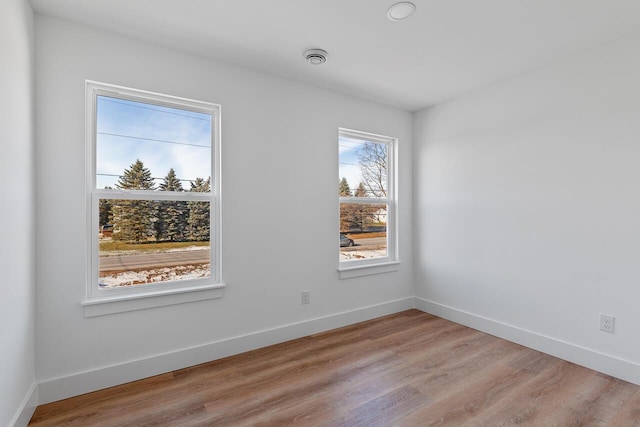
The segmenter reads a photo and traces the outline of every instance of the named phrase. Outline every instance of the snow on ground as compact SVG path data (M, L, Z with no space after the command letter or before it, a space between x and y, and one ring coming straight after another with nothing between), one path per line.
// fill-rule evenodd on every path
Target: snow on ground
M187 247L179 248L163 250L162 252L178 252L191 251L203 250L207 250L211 249L207 246L189 246Z
M387 256L387 252L385 248L381 249L365 250L360 250L340 251L340 260L343 261L356 260L374 258L385 257Z
M172 267L166 267L149 270L131 271L117 273L104 276L99 278L99 283L101 287L108 288L162 282L183 280L210 277L210 264L200 264L196 265L183 265Z
M210 264L199 264L197 265L182 265L171 267L165 267L146 270L121 272L109 274L99 278L100 287L107 288L127 286L173 281L210 277ZM386 248L380 249L358 250L340 251L340 261L346 261L385 257L387 254ZM191 246L190 247L164 251L162 252L174 252L200 250L210 249L207 247Z

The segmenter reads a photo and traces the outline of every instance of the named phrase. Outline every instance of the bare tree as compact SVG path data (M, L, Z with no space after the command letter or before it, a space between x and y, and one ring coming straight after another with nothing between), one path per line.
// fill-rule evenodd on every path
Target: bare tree
M386 144L373 142L365 142L359 151L358 156L362 177L362 182L369 197L383 198L387 198L387 177L388 147Z
M361 204L349 204L349 212L350 214L349 219L351 228L355 228L361 232L363 232L374 222L375 218L376 206L371 204ZM366 190L363 183L361 182L354 192L354 196L360 198L366 198Z

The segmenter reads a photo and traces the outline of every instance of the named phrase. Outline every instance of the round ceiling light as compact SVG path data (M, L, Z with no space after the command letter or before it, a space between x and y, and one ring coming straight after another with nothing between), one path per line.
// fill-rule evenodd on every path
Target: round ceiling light
M309 49L304 54L305 59L310 63L314 65L318 65L322 64L326 62L328 53L324 50L320 49Z
M387 14L388 19L392 21L398 21L406 19L410 16L415 12L416 8L415 4L408 2L400 2L393 5L388 9Z

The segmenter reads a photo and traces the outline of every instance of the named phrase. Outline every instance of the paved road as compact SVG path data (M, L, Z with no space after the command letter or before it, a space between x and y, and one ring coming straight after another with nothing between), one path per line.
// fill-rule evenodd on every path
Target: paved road
M204 249L202 250L194 250L178 252L145 254L135 255L120 255L104 257L100 257L100 271L122 271L146 268L152 268L167 267L179 265L206 263L210 261L210 249Z
M363 250L370 249L379 248L386 245L386 237L379 237L377 238L364 238L362 239L354 238L354 246L348 247L342 247L339 249L348 251Z
M179 265L195 264L206 263L210 261L210 249L205 249L201 250L193 250L180 252L160 253L133 255L118 255L114 256L100 257L100 272L113 271L119 271L136 270L148 268L152 268L169 267ZM378 248L386 244L386 237L377 238L355 239L355 246L340 249L346 251Z
M354 240L356 247L357 245L364 246L373 246L382 245L386 244L386 237L378 237L376 238L371 238L358 239L356 238L352 240Z

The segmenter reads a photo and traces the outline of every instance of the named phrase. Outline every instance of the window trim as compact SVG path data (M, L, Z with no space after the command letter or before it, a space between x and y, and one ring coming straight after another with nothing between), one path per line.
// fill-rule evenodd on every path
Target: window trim
M81 304L87 317L161 306L213 298L223 297L221 250L221 172L220 153L221 105L87 80L85 88L86 115L85 119L86 133L86 207L87 211L86 238L87 243L86 256L86 295ZM211 189L210 193L105 189L96 189L97 100L98 96L104 96L210 114L212 118L211 163ZM212 271L211 276L207 278L167 282L159 286L155 284L131 286L122 288L100 289L98 283L99 266L98 235L99 218L98 207L100 199L158 200L205 201L210 203L210 247Z
M340 214L340 207L343 203L366 204L387 204L387 256L362 260L352 260L344 261L340 259L340 254L338 250L338 270L340 279L396 271L399 265L398 248L397 201L397 154L398 138L345 128L339 128L338 141L342 136L365 141L387 144L387 198L338 197L338 218Z

